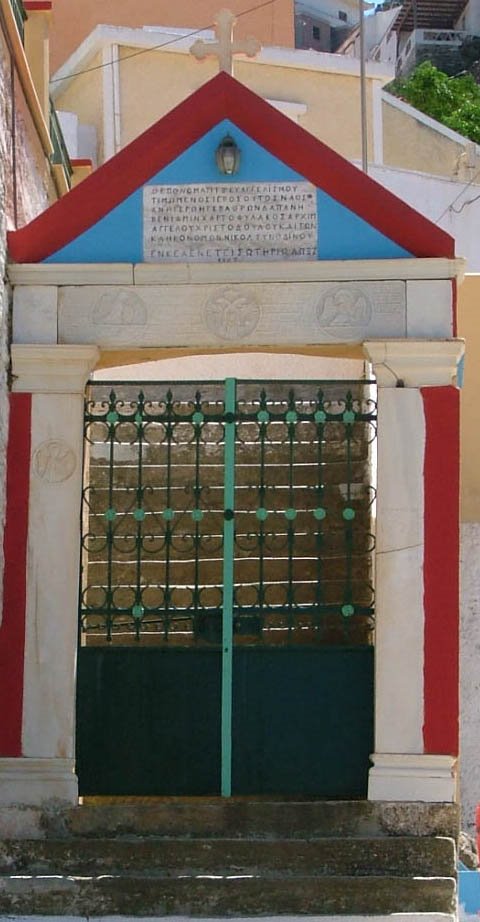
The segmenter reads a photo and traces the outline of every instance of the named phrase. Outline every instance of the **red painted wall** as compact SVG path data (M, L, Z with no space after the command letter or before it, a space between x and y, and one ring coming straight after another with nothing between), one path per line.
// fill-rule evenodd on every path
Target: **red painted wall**
M424 746L426 753L458 755L459 691L459 404L459 392L455 387L422 388L426 425L426 439L424 473L424 602L425 606L424 657Z
M0 695L1 707L0 730L0 755L6 757L17 757L22 755L22 721L25 632L27 543L31 431L31 394L11 394L10 399L9 433L7 455L7 501L4 537L4 555L5 561L3 594L3 618L0 630Z

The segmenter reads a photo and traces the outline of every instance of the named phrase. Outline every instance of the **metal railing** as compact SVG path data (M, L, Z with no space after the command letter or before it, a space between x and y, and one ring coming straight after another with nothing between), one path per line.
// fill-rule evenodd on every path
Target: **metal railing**
M55 108L51 99L50 101L49 120L49 133L53 148L53 152L50 159L52 164L62 166L64 170L67 186L71 188L71 179L73 175L73 169ZM23 0L10 0L10 5L22 43L24 45L25 33L25 23L28 17Z
M464 42L473 37L471 33L459 30L437 29L416 29L410 35L405 46L399 54L397 62L397 72L401 73L408 68L408 63L411 58L415 56L419 48L426 45L435 47L444 46L452 48L459 48Z
M54 151L51 157L51 162L56 165L61 165L64 169L68 184L70 185L70 181L73 174L73 169L55 108L51 99L50 102L50 135Z
M23 4L22 0L10 0L10 2L17 26L22 42L23 44L24 38L24 24L27 18L27 14Z
M86 479L83 496L81 628L89 643L128 642L145 638L151 642L219 642L225 594L232 595L234 636L265 642L369 643L373 628L373 559L372 506L375 494L371 464L371 445L376 433L376 409L369 382L237 382L231 412L223 384L211 382L200 385L183 382L170 385L148 382L144 386L95 384L90 387L85 409ZM229 585L222 566L228 556L232 571ZM232 527L233 539L227 544L225 528ZM226 483L231 485L232 496L227 502Z

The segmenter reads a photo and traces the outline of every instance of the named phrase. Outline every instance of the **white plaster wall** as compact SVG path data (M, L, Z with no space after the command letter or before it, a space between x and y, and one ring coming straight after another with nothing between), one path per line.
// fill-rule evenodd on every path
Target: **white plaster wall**
M78 151L78 125L79 121L76 113L58 110L57 113L66 146L69 154L71 158L76 158L79 156Z
M480 272L480 249L477 244L480 233L480 186L475 184L468 187L465 181L448 180L411 171L394 169L383 166L372 165L368 168L370 176L431 220L454 237L456 242L456 254L467 259L466 272Z
M57 111L57 113L62 130L66 146L69 154L72 159L79 158L87 158L92 159L96 164L97 156L97 141L96 130L93 125L83 125L79 123L78 117L75 112L61 111Z
M462 813L462 828L471 834L475 833L475 808L480 802L480 564L480 523L462 523L461 528L461 636L460 657L461 669L460 790Z
M97 149L98 145L96 128L92 125L85 125L79 124L78 129L78 157L83 158L88 158L92 160L94 166L96 166L98 158Z
M358 12L355 4L350 0L344 0L344 2L338 2L338 0L297 0L295 7L296 12L300 14L305 13L308 15L317 16L325 20L330 19L333 25L340 25L344 24L339 18L338 11L341 10L347 13L348 18L347 25L355 25L358 21ZM367 2L366 6L368 9L369 5Z
M466 31L476 35L480 32L480 8L477 0L470 0L462 14L459 21L460 23L463 19L466 23L461 27ZM454 26L459 29L461 25Z

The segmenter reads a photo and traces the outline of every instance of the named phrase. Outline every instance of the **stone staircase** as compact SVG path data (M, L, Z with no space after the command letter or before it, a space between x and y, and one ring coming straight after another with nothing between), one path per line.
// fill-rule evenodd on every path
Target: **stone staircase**
M28 915L229 916L292 914L329 915L378 915L392 913L454 913L456 909L455 842L457 835L457 812L454 805L402 804L355 802L282 802L201 800L168 800L139 805L121 804L83 806L66 811L54 810L41 816L34 838L11 838L0 840L0 916Z

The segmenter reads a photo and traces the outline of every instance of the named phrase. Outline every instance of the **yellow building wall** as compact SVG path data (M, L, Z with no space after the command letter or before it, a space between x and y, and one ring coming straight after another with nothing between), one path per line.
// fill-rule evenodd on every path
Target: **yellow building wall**
M98 53L89 63L86 72L74 79L64 88L59 84L54 84L55 87L61 86L60 94L55 98L55 106L58 111L75 112L81 124L94 126L97 132L98 146L97 154L99 163L103 162L103 109L102 105L103 91L103 79L102 56Z
M480 159L476 156L469 164L464 144L457 143L408 114L384 102L382 106L383 111L384 165L410 170L435 174L453 179L468 180L480 167Z
M305 104L307 108L306 114L299 117L299 125L347 158L361 159L360 81L357 75L308 70L300 68L285 68L266 65L257 66L247 61L238 61L237 77L254 92L266 99L292 101ZM378 82L368 78L366 82L368 133L368 149L373 160L372 109L373 84Z
M236 58L235 75L240 82L265 99L297 103L306 106L306 113L299 116L299 125L347 158L361 160L360 85L358 74L323 71L273 64L256 63L245 58ZM138 47L119 46L119 77L120 147L124 146L181 102L218 72L218 63L214 58L199 62L191 55L174 51L139 51ZM383 101L383 162L387 166L468 182L480 168L480 158L471 144L467 151L465 143L455 141L409 114ZM98 57L87 65L90 72L73 79L68 89L56 96L56 109L76 112L82 124L90 124L96 126L99 145L99 163L103 160L102 70L93 70L102 61ZM373 162L373 92L383 81L367 78L368 159ZM338 65L350 66L350 59L340 60Z
M250 89L266 99L301 103L306 105L307 111L298 121L303 127L347 158L361 158L359 79L354 75L346 75L269 65L260 65L241 59L235 62L235 76ZM215 60L198 61L191 55L163 52L133 56L139 49L122 46L119 50L121 147L125 146L218 72L218 65ZM81 77L72 84L71 90L56 99L56 108L75 111L79 116L81 122L92 123L99 97L87 104L84 94L94 92L93 87L79 88L85 77ZM367 80L367 105L370 117L372 105L372 80ZM97 113L95 119L99 133L104 130ZM341 113L341 117L324 117L326 113ZM374 149L370 130L369 149ZM87 118L89 105L92 115Z
M458 292L458 335L466 339L466 348L464 384L461 394L461 521L465 523L472 522L480 522L480 363L479 359L480 353L480 274L469 274L465 279Z
M51 73L55 72L98 24L138 27L149 25L192 28L209 28L222 5L218 0L178 0L174 3L165 0L88 0L54 0L50 39ZM240 15L235 36L241 38L251 34L264 44L290 47L294 47L294 0L279 0L265 5L253 3L249 0L229 0L225 5L233 12ZM258 5L260 9L250 10Z

